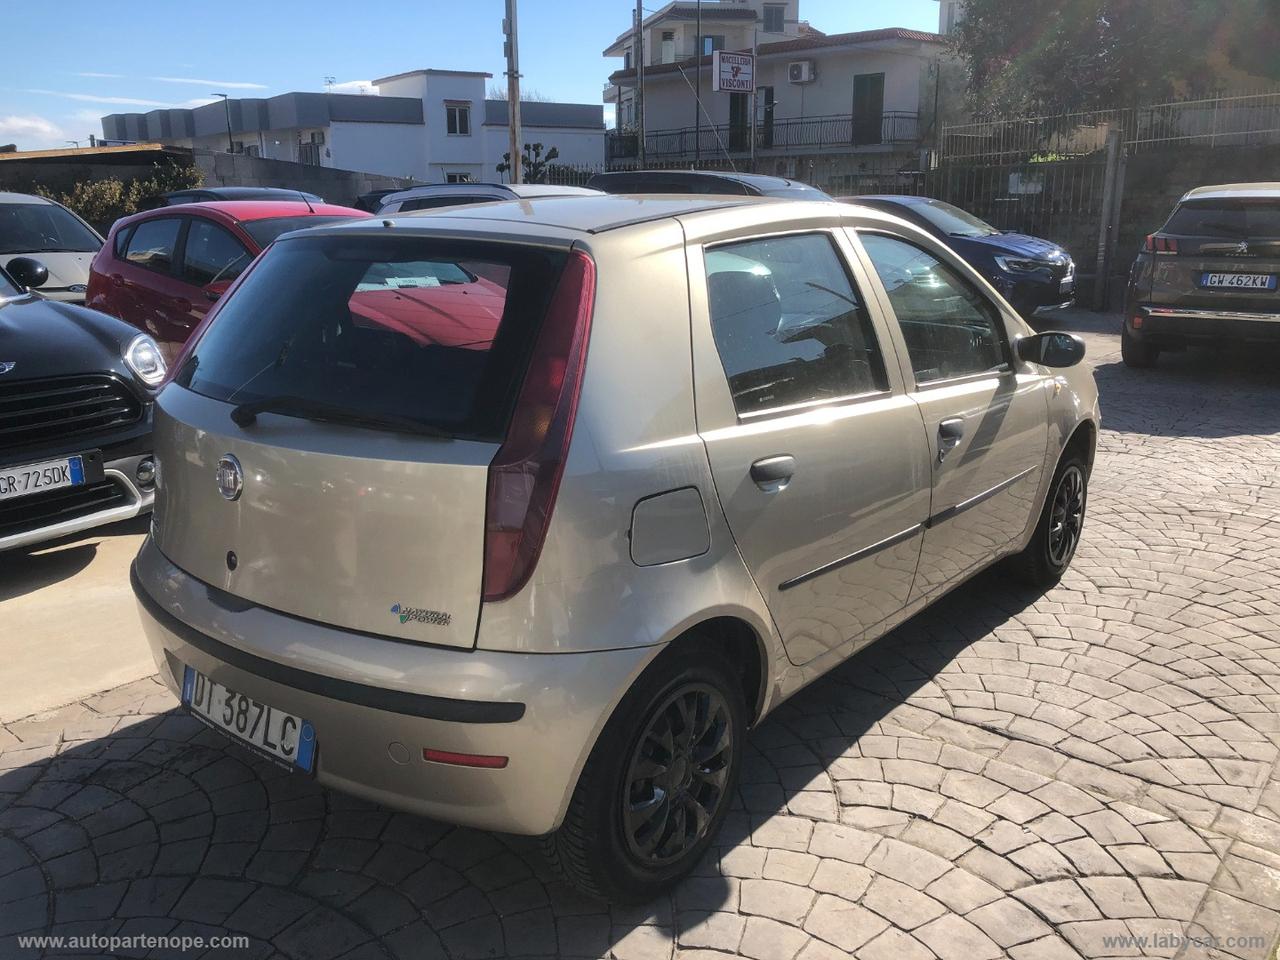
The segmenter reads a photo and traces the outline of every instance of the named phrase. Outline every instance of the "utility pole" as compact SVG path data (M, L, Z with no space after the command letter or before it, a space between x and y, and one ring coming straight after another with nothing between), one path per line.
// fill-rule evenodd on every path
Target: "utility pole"
M758 28L753 27L752 60L752 77L750 139L750 157L751 171L754 175L756 169L757 116L759 107L758 94Z
M695 67L696 74L695 111L695 166L700 160L701 107L702 77L701 62L703 54L704 43L702 28L702 0L697 0L697 13Z
M505 51L507 62L509 126L510 174L512 184L523 183L522 156L521 102L519 62L517 0L506 0L506 17L504 21Z
M232 130L229 106L229 99L227 93L212 93L211 95L217 97L221 97L224 102L228 148L228 153L234 153L234 148L232 138Z
M644 92L644 64L643 0L637 0L634 45L634 55L637 81L636 98L638 142L638 163L642 169L646 162L646 138Z

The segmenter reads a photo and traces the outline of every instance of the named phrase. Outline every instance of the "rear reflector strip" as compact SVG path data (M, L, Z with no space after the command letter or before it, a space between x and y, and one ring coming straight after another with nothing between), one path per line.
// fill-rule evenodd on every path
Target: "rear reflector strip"
M501 769L507 767L509 758L504 756L467 754L423 748L423 759L427 761L462 766L493 769Z

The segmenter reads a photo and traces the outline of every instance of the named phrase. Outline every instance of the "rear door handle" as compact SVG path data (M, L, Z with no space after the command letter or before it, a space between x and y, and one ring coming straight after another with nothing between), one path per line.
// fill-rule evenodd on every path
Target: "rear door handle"
M788 455L780 455L759 460L752 464L750 470L750 476L755 483L762 488L785 486L793 477L796 467L795 457Z
M123 276L119 274L113 274L110 278L112 285L118 287L122 287L124 284Z
M960 444L964 434L965 422L962 418L953 418L940 422L938 430L938 463L943 462L947 455Z
M175 302L176 305L179 310L185 313L190 312L192 309L193 304L189 299L183 298L177 298Z

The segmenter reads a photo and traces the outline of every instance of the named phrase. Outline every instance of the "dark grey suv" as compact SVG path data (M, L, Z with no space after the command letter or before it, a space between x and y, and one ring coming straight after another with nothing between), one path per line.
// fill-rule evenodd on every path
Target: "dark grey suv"
M1130 274L1122 336L1122 356L1127 366L1146 367L1154 364L1162 350L1229 341L1280 341L1280 183L1255 183L1199 187L1182 197L1164 227L1147 237Z

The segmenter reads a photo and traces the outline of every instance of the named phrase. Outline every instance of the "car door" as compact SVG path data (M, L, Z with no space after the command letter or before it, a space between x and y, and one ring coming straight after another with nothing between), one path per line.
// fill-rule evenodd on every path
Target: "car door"
M885 328L864 296L865 284L849 261L850 247L841 230L822 229L771 236L743 236L689 247L698 429L707 451L718 498L741 555L769 605L790 660L801 665L838 650L844 655L873 638L908 603L929 505L929 453L918 408L906 394L898 362Z
M183 250L181 280L189 289L187 299L190 306L185 340L235 279L246 269L254 256L246 246L226 228L202 216L192 216L186 234Z
M893 319L912 399L918 404L930 445L932 499L912 600L930 598L1012 549L1028 524L1045 465L1048 440L1048 386L1052 379L1029 367L1022 371L1013 360L1008 330L998 304L980 289L956 257L939 246L879 229L856 232L888 312Z
M151 334L158 342L167 359L172 360L191 329L190 316L191 302L188 288L178 276L182 235L186 227L186 217L157 217L137 222L127 242L124 261L118 265L125 295L121 298L133 315L121 317Z

